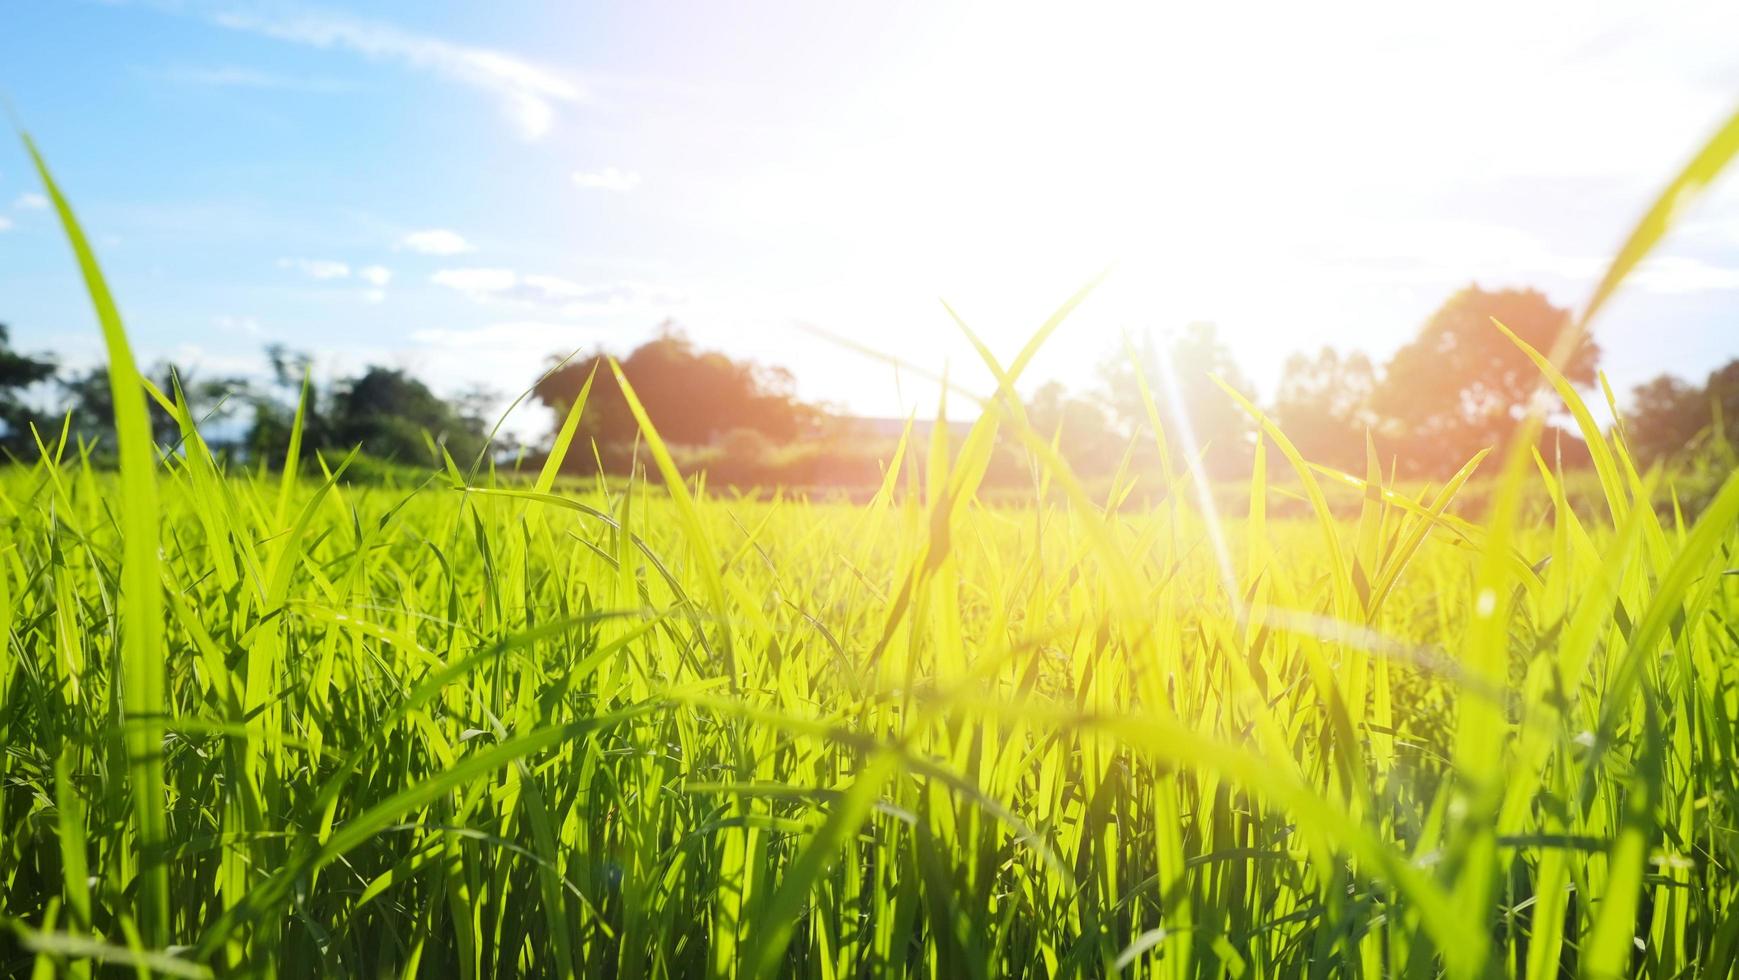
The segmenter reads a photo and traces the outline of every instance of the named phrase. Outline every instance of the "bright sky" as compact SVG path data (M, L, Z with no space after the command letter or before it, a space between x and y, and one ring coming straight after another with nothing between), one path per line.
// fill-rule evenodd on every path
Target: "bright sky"
M260 347L274 340L311 350L334 372L379 363L414 368L446 391L478 381L512 394L532 381L548 354L603 344L621 354L673 317L699 342L794 369L802 395L881 415L931 403L932 390L799 331L809 322L989 389L937 300L946 298L1006 358L1068 294L1115 261L1113 276L1052 343L1031 374L1082 385L1123 334L1214 320L1265 397L1287 352L1329 343L1387 355L1447 296L1463 284L1538 286L1563 305L1577 305L1650 197L1739 100L1739 4L1299 4L719 3L543 4L522 1L329 4L23 1L0 8L0 86L46 153L96 241L140 351L223 373L263 371ZM1596 326L1606 369L1621 389L1665 370L1697 378L1739 352L1739 178L1704 201ZM0 313L18 344L93 363L99 339L72 265L16 143L0 140Z

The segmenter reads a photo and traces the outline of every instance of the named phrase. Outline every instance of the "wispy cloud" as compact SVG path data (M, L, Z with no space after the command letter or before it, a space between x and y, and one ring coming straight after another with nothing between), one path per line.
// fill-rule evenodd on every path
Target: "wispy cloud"
M33 192L26 192L21 194L14 200L13 207L18 210L38 210L47 208L49 202L45 195Z
M641 177L637 172L625 171L613 166L609 166L600 170L592 171L577 171L572 174L572 179L576 186L586 189L624 192L632 190L641 184Z
M595 313L663 309L682 303L681 297L672 291L642 282L584 284L549 275L525 274L506 268L477 267L444 269L431 276L432 283L460 292L475 301L507 303L535 309L548 314L579 316Z
M431 276L432 283L459 291L477 298L486 298L513 289L518 281L517 275L511 269L493 268L457 268L438 271Z
M316 280L339 280L349 278L352 270L345 262L323 259L293 258L280 258L276 264L281 268L294 269Z
M150 76L177 84L207 87L298 92L317 94L339 94L354 91L356 87L353 83L337 79L286 75L237 66L198 67L188 66L172 66L148 72Z
M556 72L504 52L459 44L429 36L409 32L389 24L324 13L287 14L280 16L226 11L217 15L215 21L224 27L318 48L348 50L374 60L394 62L436 74L496 96L506 117L525 140L540 140L552 129L558 105L581 102L587 95L582 86Z
M10 229L14 226L12 221L8 218L0 215L0 232L4 232Z
M406 234L399 240L398 247L422 254L442 256L451 256L474 251L475 247L456 231L438 228L417 231Z
M521 274L506 268L458 268L437 271L431 278L432 283L460 291L474 299L503 299L535 305L556 306L583 299L596 289L553 276L534 274Z
M389 284L393 276L392 271L384 266L376 265L371 265L360 268L355 272L358 278L375 287L384 287Z

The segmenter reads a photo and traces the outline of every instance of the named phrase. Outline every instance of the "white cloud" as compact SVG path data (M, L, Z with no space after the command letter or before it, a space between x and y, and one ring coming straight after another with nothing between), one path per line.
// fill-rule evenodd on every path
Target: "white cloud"
M475 247L456 231L438 228L417 231L406 234L400 240L397 246L417 253L442 256L449 256L474 251Z
M363 293L363 298L366 303L373 304L383 303L386 298L386 290L377 288L368 290Z
M277 263L280 268L295 269L316 280L334 280L347 278L352 274L348 264L333 260L298 258L281 258Z
M0 215L0 232L7 231L13 227L13 223L10 219Z
M26 192L19 195L13 202L13 208L20 210L34 210L47 209L49 202L47 197L41 194L32 192Z
M348 50L374 60L395 62L437 74L496 96L506 117L526 140L540 140L553 126L557 104L580 102L587 94L579 84L555 72L502 52L458 44L409 32L388 24L323 13L288 14L278 17L226 11L215 18L221 26L318 48Z
M220 329L226 331L238 331L256 336L262 334L262 327L257 317L250 315L221 314L213 317L213 324Z
M554 302L577 299L598 293L601 287L588 287L558 277L534 274L527 274L520 278L519 288L516 292L517 298L538 302Z
M500 293L513 289L519 279L512 270L499 268L458 268L439 270L430 277L432 283L456 290L478 298Z
M638 172L624 171L612 165L596 171L577 171L572 174L572 179L576 186L586 189L626 192L634 189L642 182Z
M357 277L375 287L383 287L389 284L393 275L392 271L384 266L376 265L370 265L358 269L356 273Z

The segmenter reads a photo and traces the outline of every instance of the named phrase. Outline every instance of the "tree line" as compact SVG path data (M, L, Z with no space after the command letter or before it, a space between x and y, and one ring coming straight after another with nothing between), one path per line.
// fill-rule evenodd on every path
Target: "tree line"
M1570 315L1534 290L1487 290L1472 285L1455 293L1384 363L1330 346L1287 358L1277 390L1263 407L1311 461L1360 471L1369 439L1382 459L1406 475L1429 477L1452 471L1481 449L1504 447L1514 436L1539 375L1527 357L1491 324L1495 318L1537 350L1551 350L1571 322ZM890 445L835 408L798 399L792 373L701 348L669 324L619 361L647 412L689 470L707 470L715 482L743 485L858 485L876 483ZM323 384L315 378L309 355L275 345L266 350L269 372L264 379L205 377L161 363L149 372L161 389L178 394L237 453L268 463L283 456L300 405L305 450L346 451L360 444L371 457L419 466L438 461L443 450L461 463L485 455L495 395L478 387L444 399L403 369L375 366ZM1229 477L1246 472L1254 444L1254 421L1218 384L1251 393L1235 357L1211 324L1196 323L1156 342L1151 336L1105 358L1090 389L1073 393L1054 381L1037 388L1022 408L1083 476L1157 465L1150 398L1174 460L1193 450L1211 475ZM100 447L113 417L105 369L61 372L51 357L15 351L0 324L0 450L20 459L35 455L33 425L47 443L63 430ZM1735 445L1735 433L1723 422L1739 410L1739 359L1697 383L1664 375L1636 388L1621 431L1632 453L1645 464ZM554 357L529 392L560 423L584 389L590 392L565 469L578 475L625 472L635 464L639 431L603 351L565 360ZM1587 388L1596 382L1600 349L1584 336L1560 366L1570 381ZM1586 449L1574 434L1549 427L1541 451L1570 467L1586 462ZM1031 472L1011 439L994 460L986 482L1018 482ZM512 447L495 442L496 457L536 461L548 445ZM178 437L175 420L153 404L153 426L166 446Z
M1385 362L1330 346L1288 357L1276 392L1262 407L1310 460L1362 473L1369 441L1404 476L1431 477L1451 473L1482 448L1504 448L1516 433L1541 376L1526 355L1493 325L1494 318L1539 352L1552 350L1573 320L1535 289L1487 290L1471 285L1455 293ZM1247 472L1255 440L1255 421L1214 380L1247 395L1253 392L1232 351L1211 324L1195 323L1162 340L1144 336L1132 350L1114 351L1100 364L1093 386L1074 393L1055 381L1041 386L1022 405L1030 424L1056 442L1077 473L1093 475L1156 465L1156 441L1142 436L1152 426L1151 397L1174 462L1192 444L1210 475L1230 478ZM698 349L678 332L667 330L626 357L623 370L669 441L715 451L696 455L696 467L737 477L726 482L794 483L875 482L880 457L855 452L849 420L794 398L791 375ZM1739 381L1738 361L1716 372L1704 388L1665 376L1637 389L1624 431L1633 453L1644 462L1667 460L1690 446L1707 444L1720 405L1730 417ZM622 468L637 429L600 355L561 365L539 381L534 394L560 418L593 378L582 430L603 447L605 470ZM1600 346L1586 335L1565 355L1559 369L1574 383L1587 389L1596 383ZM1587 464L1587 451L1577 434L1552 425L1540 436L1543 455L1571 468ZM1019 481L1027 471L1012 440L987 479ZM601 460L570 454L567 464L577 471L595 469ZM789 451L793 442L811 447L807 454Z
M398 368L371 366L356 374L323 384L312 371L312 355L275 344L266 348L267 377L212 376L164 361L145 370L148 379L166 396L184 401L214 447L269 463L284 457L299 410L302 417L302 446L307 450L346 451L360 444L373 458L422 465L438 457L439 448L467 461L484 450L493 393L479 389L446 399L434 393L425 382ZM113 404L106 365L62 372L51 355L20 352L11 346L8 328L0 323L0 451L13 459L34 459L40 442L51 449L64 437L75 450L82 445L101 459L112 451ZM180 437L178 421L152 399L147 404L154 437L160 445L174 446Z

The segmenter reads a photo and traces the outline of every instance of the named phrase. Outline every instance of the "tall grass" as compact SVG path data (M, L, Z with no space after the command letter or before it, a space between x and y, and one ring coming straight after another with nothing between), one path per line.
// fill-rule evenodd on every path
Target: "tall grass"
M1436 491L1410 496L1386 484L1375 453L1363 478L1313 467L1253 405L1264 438L1243 513L1217 514L1184 469L1164 502L1137 514L1090 495L1008 398L996 399L962 444L904 445L866 506L720 500L680 480L650 420L621 379L667 486L585 487L457 469L413 487L346 485L342 461L285 459L282 477L229 470L206 449L183 399L140 380L96 262L44 169L109 342L122 463L118 474L95 468L85 447L49 441L38 464L0 474L0 910L11 929L0 974L89 975L105 968L164 974L688 977L1293 976L1724 976L1739 954L1738 575L1739 479L1729 478L1697 520L1661 519L1619 433L1602 434L1546 354L1530 353L1594 447L1607 513L1588 521L1567 504L1563 475L1535 454L1508 458L1483 521L1458 516L1454 499L1481 459ZM999 432L1031 451L1037 486L1029 507L988 507L975 494ZM1270 516L1269 465L1290 467L1313 508L1308 522ZM1737 117L1668 191L1679 202L1732 155ZM150 446L143 399L159 398L183 423L177 448ZM1005 368L973 338L1007 394L1068 306ZM1587 313L1660 236L1645 223ZM1332 481L1363 494L1357 519L1332 514L1321 487ZM1551 501L1537 520L1518 505L1528 494Z

